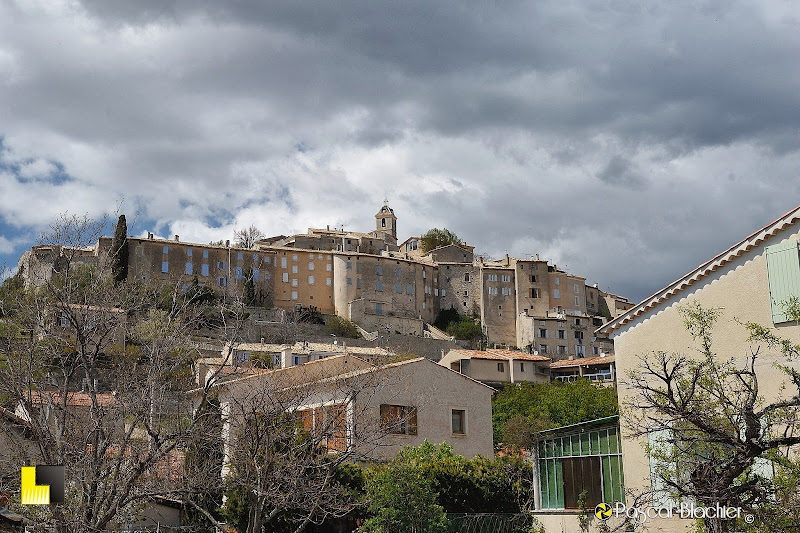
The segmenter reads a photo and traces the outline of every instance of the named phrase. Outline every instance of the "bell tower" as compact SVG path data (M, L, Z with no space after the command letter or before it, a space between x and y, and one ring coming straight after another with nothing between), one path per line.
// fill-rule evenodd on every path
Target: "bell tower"
M385 242L389 242L395 245L397 244L397 218L394 214L392 209L387 205L388 201L385 201L383 206L375 216L376 222L376 234L383 234Z

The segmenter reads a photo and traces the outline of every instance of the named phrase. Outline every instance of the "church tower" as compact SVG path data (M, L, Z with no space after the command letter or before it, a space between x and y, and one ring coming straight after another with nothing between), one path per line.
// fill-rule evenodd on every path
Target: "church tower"
M397 243L397 218L394 214L393 211L385 202L383 206L375 216L376 222L376 234L384 234L384 241L396 245Z

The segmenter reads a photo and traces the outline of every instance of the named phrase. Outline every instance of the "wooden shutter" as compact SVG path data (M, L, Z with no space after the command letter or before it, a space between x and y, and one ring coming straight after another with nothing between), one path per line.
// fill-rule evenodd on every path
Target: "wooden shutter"
M800 296L800 257L798 253L798 242L794 240L786 240L786 241L766 248L766 257L770 299L773 323L777 324L788 321L787 317L781 304L793 296Z

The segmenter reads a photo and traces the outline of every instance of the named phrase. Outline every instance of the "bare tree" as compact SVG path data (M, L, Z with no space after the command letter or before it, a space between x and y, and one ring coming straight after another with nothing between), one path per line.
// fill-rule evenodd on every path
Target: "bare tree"
M671 506L680 498L689 498L705 507L737 507L758 518L761 525L780 531L798 530L796 490L783 492L764 466L773 464L791 466L800 438L795 429L800 413L800 372L788 364L800 355L800 346L778 336L769 328L753 323L742 324L750 333L749 341L753 343L743 364L714 351L712 340L713 325L720 317L721 310L704 308L695 303L681 308L686 327L699 345L699 357L660 352L642 357L640 369L629 375L629 385L635 393L626 406L634 436L649 437L647 452L651 460L659 465L650 496L652 501ZM783 396L769 403L759 390L759 359L762 347L778 353L785 362L776 364L788 380ZM703 519L705 530L714 533L728 531L737 526L734 520L715 517Z
M256 226L251 224L250 226L244 229L238 229L234 231L234 246L241 248L253 248L258 240L263 239L265 236Z
M191 295L174 288L171 307L164 309L163 287L132 283L115 286L109 257L93 255L88 246L96 242L104 225L87 217L63 216L41 240L59 250L52 272L33 282L31 288L17 297L17 306L0 305L14 312L3 319L3 337L0 341L0 394L28 423L23 433L0 425L0 431L19 453L0 464L8 479L18 478L20 465L29 464L65 464L67 493L65 504L46 509L20 509L26 514L36 513L38 521L60 532L96 532L133 518L139 509L154 497L188 492L178 467L187 444L206 421L207 412L196 410L186 391L192 388L192 364L194 357L189 336L200 313ZM225 321L237 320L236 310L218 310ZM235 326L224 329L235 333Z

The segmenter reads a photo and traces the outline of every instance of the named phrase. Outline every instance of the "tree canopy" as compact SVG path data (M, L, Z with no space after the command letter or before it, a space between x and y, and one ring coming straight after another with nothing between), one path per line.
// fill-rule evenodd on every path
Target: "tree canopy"
M433 228L429 230L420 237L420 246L423 253L427 253L436 248L450 244L461 244L462 242L460 238L454 233L446 228L444 229Z
M613 388L597 385L585 379L580 379L573 382L532 383L528 382L507 385L494 396L492 410L495 445L502 443L504 446L530 449L535 441L537 432L547 429L606 417L618 414L617 394Z

